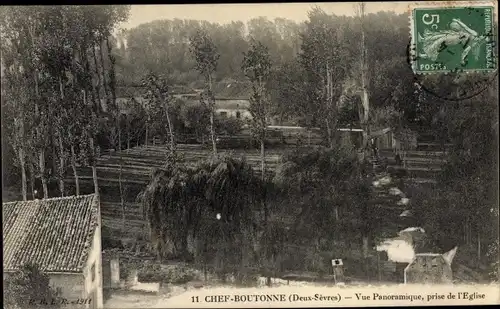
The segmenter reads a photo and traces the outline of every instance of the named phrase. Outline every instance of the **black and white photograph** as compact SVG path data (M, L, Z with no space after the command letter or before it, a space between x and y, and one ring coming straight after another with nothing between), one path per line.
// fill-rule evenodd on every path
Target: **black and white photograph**
M373 2L62 5L0 6L3 280L3 305L9 309L116 308L185 308L407 306L500 304L499 240L498 1L452 1L388 2Z

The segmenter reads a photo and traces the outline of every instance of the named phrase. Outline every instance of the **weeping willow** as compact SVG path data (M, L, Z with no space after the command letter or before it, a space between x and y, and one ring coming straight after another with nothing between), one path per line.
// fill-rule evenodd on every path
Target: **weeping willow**
M193 167L182 164L167 164L162 168L154 171L149 184L139 197L143 205L144 215L149 225L151 241L156 250L159 260L171 256L198 257L206 263L212 263L217 257L227 265L241 265L251 254L245 252L250 246L259 228L259 215L265 185L246 161L226 156L218 156L200 162ZM193 240L193 249L188 245L189 239Z

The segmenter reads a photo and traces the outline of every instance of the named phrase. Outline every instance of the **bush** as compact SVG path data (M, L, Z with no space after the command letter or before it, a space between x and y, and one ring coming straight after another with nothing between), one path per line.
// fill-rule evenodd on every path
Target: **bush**
M59 296L55 290L50 285L50 280L48 276L40 270L39 266L35 264L27 264L15 273L9 275L4 278L4 304L5 308L38 308L43 301L50 303ZM36 301L36 304L26 304L31 300ZM57 308L61 307L57 304L55 305L51 305L51 308Z
M175 284L183 284L198 279L198 275L196 270L183 266L177 266L163 267L158 264L146 264L138 270L138 278L139 282L157 282Z
M216 130L217 134L222 135L236 135L242 132L243 128L243 123L240 119L234 118L216 118L215 121Z

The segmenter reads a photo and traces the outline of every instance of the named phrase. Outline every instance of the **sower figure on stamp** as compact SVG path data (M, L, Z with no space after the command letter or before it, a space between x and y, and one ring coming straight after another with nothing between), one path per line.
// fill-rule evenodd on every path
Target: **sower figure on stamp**
M484 36L478 36L478 33L470 28L464 23L458 19L452 19L450 26L450 30L446 30L432 31L425 28L424 35L418 34L418 40L423 43L423 52L419 56L425 59L429 59L433 61L436 61L440 52L448 46L452 46L462 44L464 47L461 57L461 64L465 65L465 59L472 50L474 56L476 60L479 58L479 53L481 44L486 41Z

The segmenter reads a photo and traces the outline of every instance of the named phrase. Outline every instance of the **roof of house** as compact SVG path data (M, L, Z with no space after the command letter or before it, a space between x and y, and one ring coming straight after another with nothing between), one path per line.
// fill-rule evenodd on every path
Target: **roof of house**
M40 200L20 201L4 203L2 207L3 245L3 261L4 271L14 271L29 261L38 264L43 271L50 272L81 272L84 266L91 247L95 229L98 224L98 195L75 196Z

